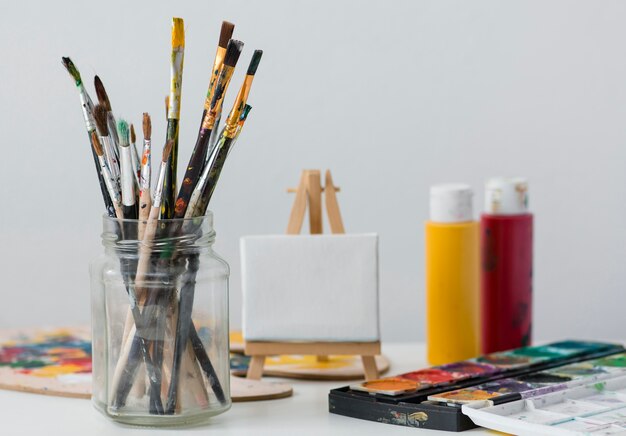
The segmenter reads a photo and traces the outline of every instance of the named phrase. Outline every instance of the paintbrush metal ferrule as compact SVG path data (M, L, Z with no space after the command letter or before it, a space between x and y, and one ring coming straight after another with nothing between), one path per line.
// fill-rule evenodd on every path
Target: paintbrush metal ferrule
M224 135L228 138L234 138L236 135L240 120L246 106L252 84L262 56L263 52L262 50L255 50L248 68L246 76L234 103L231 111L226 121L226 123Z
M134 179L133 175L134 171L132 164L129 137L129 131L128 124L123 120L118 121L118 133L120 140L120 153L122 196L122 204L126 207L132 207L136 204L135 202ZM125 214L125 218L132 218L126 216Z
M180 114L182 83L185 39L184 30L184 24L182 18L173 18L172 27L172 43L170 85L170 96L168 112L168 119L180 119Z
M165 179L165 175L167 168L167 162L161 162L160 170L159 173L155 190L154 195L152 207L155 208L159 208L162 202L163 191L162 187Z
M141 168L140 187L142 191L147 190L149 193L151 181L151 139L144 139L143 151L142 155Z
M120 167L118 159L118 154L114 152L115 146L111 137L109 136L100 136L100 139L103 145L104 153L105 157L115 183L116 190L119 192L121 188L120 181L121 174L120 173Z
M134 126L132 123L130 126L131 149L132 147L131 154L131 160L134 171L135 181L138 188L140 189L141 185L140 181L141 163L136 143L136 135L134 130Z
M91 134L92 145L97 156L101 171L106 187L116 211L116 215L119 219L124 217L119 214L121 201L116 186L116 182L106 162L102 145L97 134L94 130Z
M212 130L215 126L217 117L218 117L226 90L234 72L234 67L231 67L224 65L217 82L213 96L201 128L208 130Z

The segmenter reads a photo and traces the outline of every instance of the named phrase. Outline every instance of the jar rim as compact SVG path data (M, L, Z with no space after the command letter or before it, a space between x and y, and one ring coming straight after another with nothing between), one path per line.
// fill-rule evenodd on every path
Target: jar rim
M172 223L179 223L192 222L200 220L212 220L213 216L213 212L207 209L205 215L188 218L175 218L165 219L159 218L158 222L163 224ZM134 223L145 222L149 220L132 219L126 218L120 218L108 216L107 214L103 214L102 216L105 221L113 222L130 223Z

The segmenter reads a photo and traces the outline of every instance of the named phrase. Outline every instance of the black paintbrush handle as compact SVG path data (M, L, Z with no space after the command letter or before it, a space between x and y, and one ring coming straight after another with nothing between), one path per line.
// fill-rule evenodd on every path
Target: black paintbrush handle
M106 187L106 183L102 174L99 162L98 157L93 147L91 149L98 177L100 187L107 214L110 217L116 217L116 212L112 202L112 200Z
M202 171L206 157L211 134L211 130L201 129L200 131L184 176L175 206L174 218L184 218L189 201Z
M136 304L131 304L131 311L136 327L136 331L130 351L128 360L120 381L115 397L115 404L119 407L123 407L134 381L136 372L136 368L143 359L150 382L150 391L151 413L162 414L164 413L162 402L160 396L160 388L157 384L162 378L160 368L153 365L149 352L149 343L146 338L146 334L150 327L145 324L145 318L141 316L141 312ZM129 262L125 262L122 258L122 274L126 283L127 292L130 294L130 279ZM136 347L134 351L132 347Z
M161 210L161 215L162 219L170 219L174 217L176 195L178 143L178 120L174 119L168 119L167 132L167 140L174 140L171 152L168 159L163 186Z
M199 254L193 254L188 257L188 266L182 280L183 286L180 293L179 304L179 315L177 321L171 380L168 392L168 399L166 405L166 414L173 414L176 409L178 395L177 395L180 378L180 369L183 355L187 346L190 328L194 297L195 279L199 265Z
M233 138L225 138L222 144L218 142L215 150L212 152L217 153L210 169L207 181L203 189L201 197L199 201L198 215L204 215L206 212L211 199L220 176L233 141Z
M196 357L202 369L205 373L210 384L218 400L223 404L226 402L226 397L222 388L218 377L201 340L192 322L189 333L189 337Z

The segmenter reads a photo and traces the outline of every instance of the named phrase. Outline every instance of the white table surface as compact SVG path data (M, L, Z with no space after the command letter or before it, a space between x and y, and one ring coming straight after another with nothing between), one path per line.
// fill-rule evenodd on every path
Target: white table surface
M243 403L234 403L231 410L212 419L210 423L204 426L179 430L167 429L163 430L124 426L110 421L94 409L88 400L62 398L0 390L0 436L31 435L42 435L85 436L96 435L149 434L161 435L180 434L250 435L336 435L357 434L361 436L374 435L448 435L452 433L403 427L361 420L328 413L328 393L330 389L348 384L348 382L323 382L280 379L267 379L285 381L293 386L294 396L284 399ZM383 352L391 362L390 375L425 367L425 345L416 343L383 344ZM495 434L482 429L473 429L463 435Z

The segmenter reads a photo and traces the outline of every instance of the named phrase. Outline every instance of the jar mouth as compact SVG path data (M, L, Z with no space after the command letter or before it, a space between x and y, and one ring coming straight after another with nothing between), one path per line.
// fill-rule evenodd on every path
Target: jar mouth
M169 219L157 219L156 228L151 222L152 232L149 239L141 235L149 227L148 220L130 219L121 219L104 215L103 222L102 242L104 246L113 248L120 252L125 252L131 254L138 251L143 247L149 247L152 252L164 252L205 249L210 247L214 242L216 233L213 227L213 214L209 211L206 215L191 218Z
M209 222L212 228L213 216L212 211L207 210L205 215L196 217L186 218L158 219L158 222L163 224L176 223L191 223L199 221ZM142 222L146 224L147 220L131 219L123 218L111 217L105 214L102 215L104 221L107 221L121 223L137 223L135 224Z

